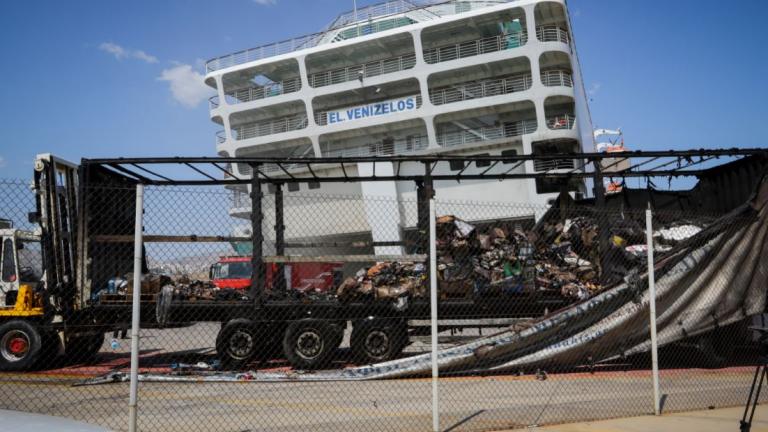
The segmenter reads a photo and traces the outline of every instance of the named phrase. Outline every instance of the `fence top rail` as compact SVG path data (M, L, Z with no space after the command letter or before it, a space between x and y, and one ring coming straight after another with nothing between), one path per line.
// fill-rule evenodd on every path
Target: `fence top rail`
M510 155L445 155L441 154L419 155L306 158L296 157L281 158L185 157L124 158L108 159L82 159L81 164L84 168L99 167L127 176L131 180L147 184L166 185L195 185L246 184L252 181L249 177L239 177L231 172L226 176L221 176L222 167L232 164L246 165L256 172L260 181L268 183L387 181L402 181L443 180L547 178L552 179L571 179L594 178L597 174L607 179L700 176L734 158L759 157L768 161L768 148L733 148L654 151L631 151L608 153L565 153ZM536 161L555 162L576 159L575 168L567 172L519 172L508 167ZM349 168L361 163L381 164L390 163L395 164L395 173L391 175L377 175L375 168L372 175L351 174ZM174 169L175 178L156 173L163 166L181 166L190 167L189 173L180 178ZM424 175L401 174L400 167L417 164L423 165ZM460 162L473 169L452 173L448 170L436 169ZM260 168L271 164L280 168L277 174L268 173ZM629 167L620 171L616 170L618 162L629 159ZM597 167L604 167L602 174L596 172ZM212 176L202 175L207 169ZM215 175L223 177L219 181Z

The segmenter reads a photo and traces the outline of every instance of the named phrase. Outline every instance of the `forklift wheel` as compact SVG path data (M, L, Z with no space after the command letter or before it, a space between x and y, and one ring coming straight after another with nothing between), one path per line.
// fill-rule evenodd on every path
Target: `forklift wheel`
M337 347L335 345L338 340L338 330L325 321L310 319L302 319L291 323L286 330L283 340L283 348L284 354L290 363L297 369L318 369L326 364Z
M0 371L18 371L30 369L38 359L42 348L42 339L40 333L36 327L25 321L17 320L13 320L0 325Z

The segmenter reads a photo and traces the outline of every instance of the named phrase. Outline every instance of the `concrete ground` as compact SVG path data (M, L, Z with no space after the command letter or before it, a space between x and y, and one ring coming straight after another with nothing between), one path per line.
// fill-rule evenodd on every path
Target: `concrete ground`
M379 381L319 383L315 382L141 383L139 390L140 430L183 432L208 431L391 431L431 431L431 381L427 378ZM550 373L544 381L533 375L504 375L440 378L440 424L445 431L488 431L535 427L543 425L647 415L652 412L652 385L649 370L585 372ZM85 378L127 368L129 340L119 340L114 349L107 339L96 365L76 365L23 374L0 374L0 408L66 417L104 426L114 430L126 430L128 383L72 387ZM664 396L664 413L743 405L752 378L753 368L740 366L721 369L664 369L661 373L661 389ZM182 359L210 360L218 325L202 324L187 328L142 331L142 368L153 371L168 371L168 363ZM425 348L415 344L409 348L412 352Z
M648 431L661 432L710 432L739 431L740 421L744 412L742 407L729 408L700 411L695 411L658 416L647 416L560 425L546 427L519 429L514 432L530 431L534 430L544 432L644 432ZM758 407L752 423L751 432L768 432L768 406L763 405Z

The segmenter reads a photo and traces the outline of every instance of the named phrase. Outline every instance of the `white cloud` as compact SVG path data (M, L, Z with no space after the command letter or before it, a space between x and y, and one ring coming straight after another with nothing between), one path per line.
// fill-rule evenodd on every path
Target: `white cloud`
M1 156L0 157L0 168L2 168L6 166L7 164L5 159Z
M137 59L149 63L157 63L158 61L157 57L151 55L142 50L134 50L125 48L117 44L110 42L105 42L98 45L100 50L113 55L117 60L130 59Z
M273 5L277 3L277 0L252 0L256 3L260 5Z
M193 69L191 65L185 64L177 64L169 69L163 70L158 80L168 82L174 99L179 102L182 106L189 108L193 108L197 106L204 100L214 93L212 89L205 84L203 75Z
M587 93L591 96L595 96L600 90L602 86L601 82L596 82L591 85L587 91Z

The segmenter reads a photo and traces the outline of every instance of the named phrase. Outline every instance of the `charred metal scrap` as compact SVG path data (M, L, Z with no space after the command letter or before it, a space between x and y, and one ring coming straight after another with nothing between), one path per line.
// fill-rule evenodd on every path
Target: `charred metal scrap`
M586 299L602 291L604 287L622 280L632 269L642 264L645 251L645 230L640 224L627 218L615 218L604 225L609 232L608 250L603 252L611 255L612 265L610 271L601 268L599 238L600 226L592 217L578 216L560 221L544 221L532 230L526 230L499 225L484 230L451 215L437 218L437 267L438 289L440 298L463 298L512 296L542 291L552 291L574 301ZM371 267L360 269L354 277L347 278L337 289L337 295L342 301L366 299L395 299L402 296L425 298L428 294L427 272L424 264L408 262L380 262ZM689 224L672 225L656 233L660 252L700 231L701 227Z

